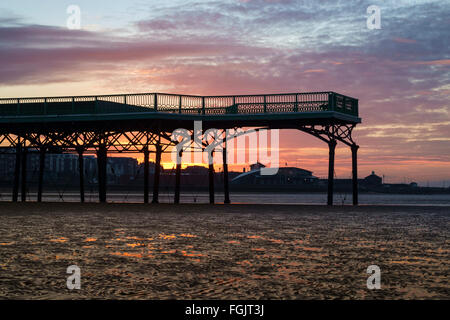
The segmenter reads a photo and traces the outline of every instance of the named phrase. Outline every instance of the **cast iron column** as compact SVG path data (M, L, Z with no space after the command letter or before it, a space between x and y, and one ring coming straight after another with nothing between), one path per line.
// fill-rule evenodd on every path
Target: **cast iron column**
M80 148L77 150L78 154L78 159L79 175L80 195L80 201L82 204L85 200L84 185L84 163L83 150L84 149Z
M40 160L39 165L40 165L39 169L38 186L38 191L37 200L38 202L42 202L43 184L44 175L45 165L46 147L41 147L40 152Z
M224 202L225 204L229 204L230 203L229 190L229 182L228 173L227 154L227 145L226 134L225 132L223 151L223 166L224 190Z
M107 153L106 146L102 145L103 146L99 146L99 148L97 152L98 174L99 192L99 200L102 204L106 202L106 194L107 172Z
M175 192L175 197L174 202L175 204L179 204L180 200L180 187L181 169L181 165L182 151L179 151L179 159L177 160L176 173Z
M159 203L159 189L160 173L161 157L162 149L160 143L158 142L156 146L155 167L154 175L153 194L153 198L152 203Z
M213 156L213 152L212 150L209 154L208 152L209 171L209 194L210 204L214 204L215 202L215 197L214 199L215 194L214 186L214 175Z
M12 202L17 202L18 200L19 186L20 180L21 160L22 146L21 148L20 138L16 147L16 151L15 168L14 175Z
M26 186L27 174L27 154L28 152L26 147L24 146L22 154L22 163L21 161L22 168L22 172L21 191L21 200L22 202L26 202L27 185Z
M334 166L335 154L336 140L331 140L328 142L329 148L329 160L328 181L328 195L327 204L330 206L334 205L333 204L333 196L334 176Z
M352 177L353 205L357 206L358 204L358 186L357 157L357 152L359 148L359 146L355 144L354 143L351 147L352 155Z
M147 145L144 149L144 203L146 203L146 205L149 201L149 150Z

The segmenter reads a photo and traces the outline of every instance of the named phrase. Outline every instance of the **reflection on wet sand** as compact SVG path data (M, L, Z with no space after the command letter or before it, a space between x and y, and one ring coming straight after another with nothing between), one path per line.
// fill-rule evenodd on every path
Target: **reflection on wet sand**
M112 252L111 254L113 255L126 257L141 258L143 257L142 253L125 252Z
M447 280L450 265L448 244L449 216L446 210L431 208L405 211L401 208L355 209L337 208L335 212L322 207L302 208L302 214L293 214L299 209L279 206L272 210L270 206L192 207L163 206L149 213L146 206L138 206L125 212L114 207L89 209L71 213L64 207L53 206L42 211L32 210L0 210L0 267L2 274L0 297L21 298L58 297L62 298L207 299L261 299L346 298L368 299L381 298L450 298ZM83 290L71 293L65 288L66 268L73 263L81 267L83 280ZM367 265L378 264L383 272L383 290L369 292L365 286Z
M199 237L198 236L191 234L180 234L180 237L193 238Z
M15 242L13 241L11 242L4 243L6 242L2 243L0 243L1 246L9 246L15 244Z
M58 237L60 238L52 239L48 240L51 242L55 242L64 243L68 241L68 238L62 237Z
M127 243L126 245L130 247L134 247L132 248L136 247L143 246L145 245L142 243Z
M182 250L181 252L183 256L190 257L203 257L204 255L204 254L193 251L190 252Z

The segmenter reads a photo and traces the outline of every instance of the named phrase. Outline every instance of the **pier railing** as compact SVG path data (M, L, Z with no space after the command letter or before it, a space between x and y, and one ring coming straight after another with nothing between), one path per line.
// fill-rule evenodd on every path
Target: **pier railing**
M311 92L309 93L292 93L257 95L209 96L182 95L162 93L147 93L135 94L59 97L13 98L6 98L0 99L0 116L51 115L78 114L131 112L162 112L186 114L222 115L233 114L289 113L294 112L310 112L333 111L358 116L358 100L335 92Z

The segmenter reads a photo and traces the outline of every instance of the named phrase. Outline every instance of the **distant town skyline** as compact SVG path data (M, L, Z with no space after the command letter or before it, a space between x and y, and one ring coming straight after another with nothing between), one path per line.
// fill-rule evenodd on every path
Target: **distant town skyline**
M450 185L450 59L448 31L450 27L450 2L429 0L405 1L360 1L354 2L332 1L257 0L235 1L146 1L136 0L124 2L98 1L35 1L20 0L0 4L0 54L2 69L0 76L0 97L53 96L145 92L168 92L205 95L270 93L333 90L359 99L359 108L363 123L356 128L355 137L361 147L359 154L359 176L366 176L373 170L389 182L415 181L424 186ZM297 131L287 130L280 133L280 165L296 166L313 171L316 176L327 176L328 147L311 137ZM344 178L351 175L350 150L339 143L336 152L336 176ZM368 15L366 10L372 4L381 8L381 29L368 29L366 23ZM77 5L81 12L81 30L68 30L68 5ZM171 167L170 153L163 156L163 166Z

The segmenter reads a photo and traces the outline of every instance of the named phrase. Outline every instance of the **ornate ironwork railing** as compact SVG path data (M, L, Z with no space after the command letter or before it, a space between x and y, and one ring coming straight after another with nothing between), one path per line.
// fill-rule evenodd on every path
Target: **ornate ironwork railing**
M209 96L182 95L162 93L153 93L110 95L62 97L16 98L6 98L0 99L0 116L51 115L107 113L138 112L166 112L171 113L215 115L238 114L282 113L301 112L310 112L333 111L358 116L358 100L335 92L312 92L310 93L292 93L257 95Z

